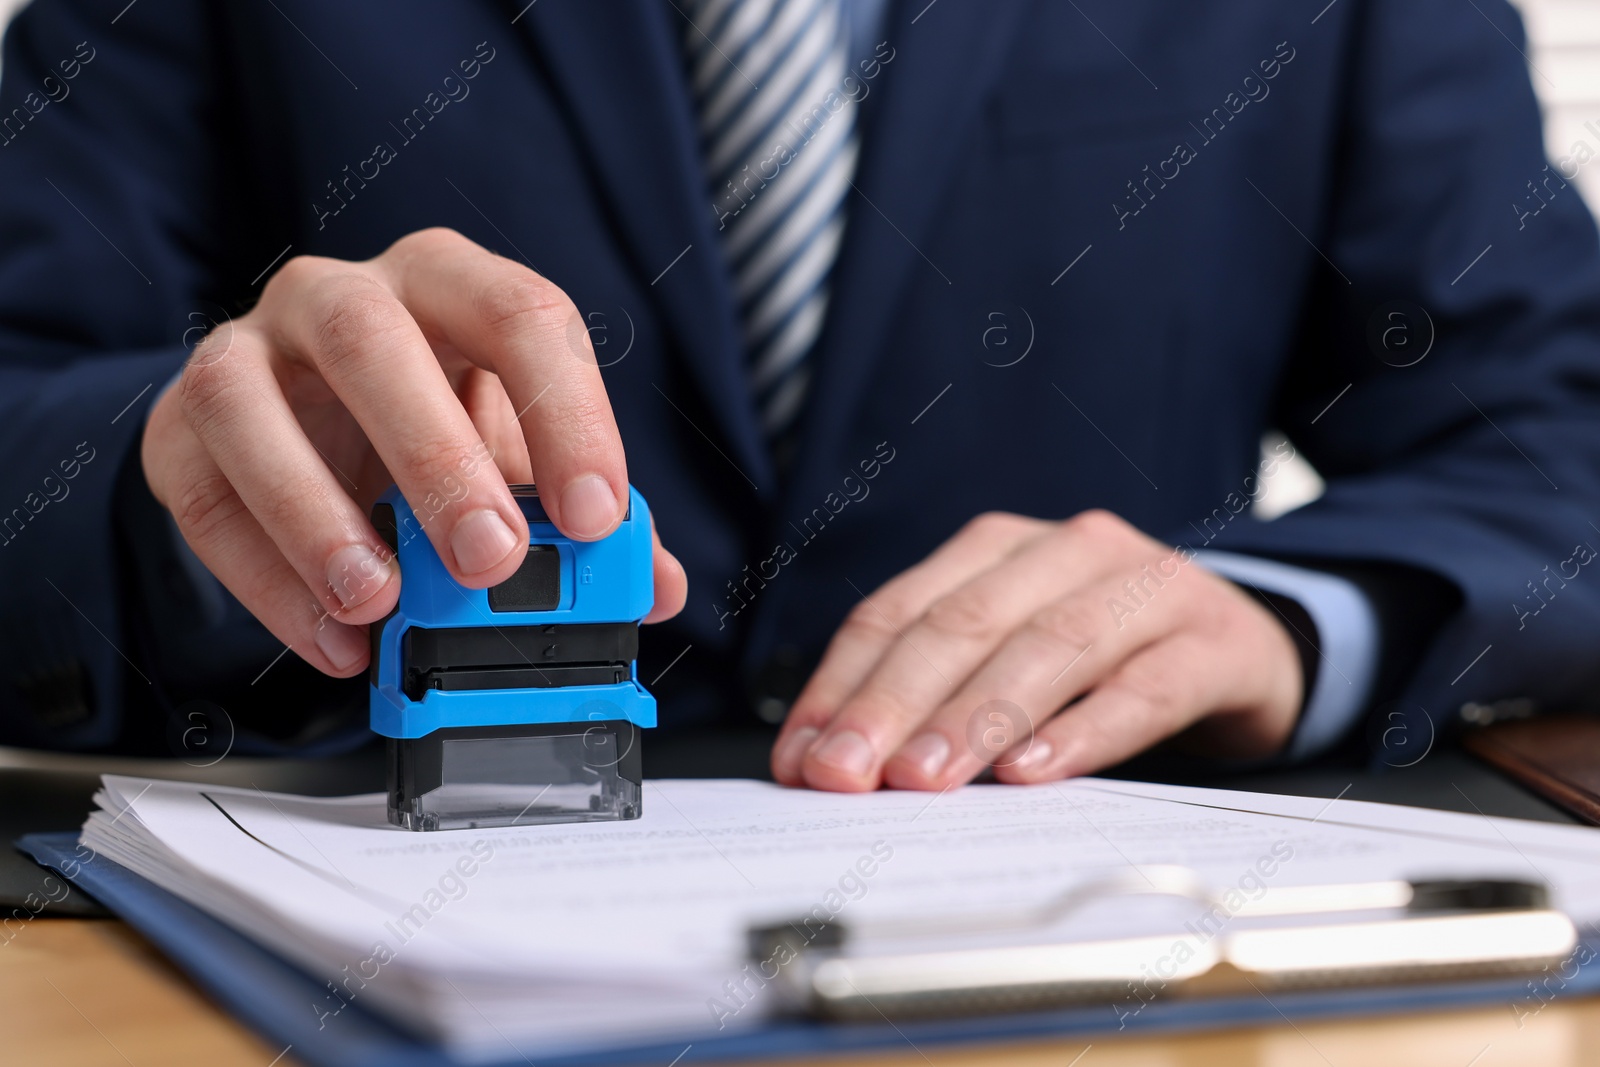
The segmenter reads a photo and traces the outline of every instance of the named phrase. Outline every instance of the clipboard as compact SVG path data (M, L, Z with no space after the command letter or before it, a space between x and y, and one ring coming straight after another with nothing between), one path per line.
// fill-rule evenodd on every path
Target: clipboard
M1359 986L1375 987L1542 973L1573 957L1581 939L1570 917L1550 905L1548 889L1539 883L1495 879L1375 882L1281 887L1232 909L1216 929L1187 923L1182 933L1103 940L1052 941L1045 931L1073 911L1096 900L1157 895L1193 900L1212 915L1225 906L1187 867L1147 867L1075 888L1040 908L1014 913L938 917L855 925L802 918L749 931L750 958L776 986L780 1007L790 1014L834 1021L889 1021L1057 1009L1094 1003L1129 1004L1134 1012L1158 998L1203 999ZM976 936L990 943L962 946ZM1012 944L991 943L1009 933Z
M1349 986L1185 998L1159 998L1121 1022L1106 1003L1063 1006L1048 1010L911 1019L903 1022L825 1022L809 1018L775 1018L754 1029L577 1054L547 1055L542 1049L508 1047L501 1061L477 1061L476 1067L524 1067L530 1060L544 1067L660 1066L675 1060L681 1065L907 1049L907 1041L920 1048L1082 1036L1091 1039L1113 1033L1188 1032L1355 1016L1393 1015L1489 1003L1515 1004L1530 996L1527 977L1502 975L1389 986ZM16 846L44 866L75 871L69 882L93 896L147 938L225 1010L311 1067L466 1067L465 1063L355 1003L323 1027L310 1007L324 996L323 982L206 913L109 860L75 864L76 833L28 834ZM1554 995L1563 998L1600 993L1600 967L1564 969ZM1600 955L1600 931L1581 931L1575 954L1585 960ZM1543 1003L1553 993L1542 988Z

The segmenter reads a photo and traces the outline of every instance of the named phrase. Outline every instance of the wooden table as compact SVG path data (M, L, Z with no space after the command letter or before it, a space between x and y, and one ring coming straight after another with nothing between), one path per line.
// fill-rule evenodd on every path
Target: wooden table
M128 926L114 920L40 919L13 930L14 938L0 946L0 1065L67 1067L147 1067L194 1064L209 1067L289 1067L297 1063L292 1051L269 1045L223 1013ZM1518 1022L1509 1005L1416 1016L1242 1029L1198 1035L1058 1041L918 1050L911 1046L890 1054L820 1062L888 1067L1134 1067L1522 1067L1574 1067L1594 1064L1600 1052L1600 998L1555 1002Z

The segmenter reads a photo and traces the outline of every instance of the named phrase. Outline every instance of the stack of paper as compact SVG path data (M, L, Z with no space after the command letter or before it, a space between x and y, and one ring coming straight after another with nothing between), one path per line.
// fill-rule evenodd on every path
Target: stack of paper
M1096 780L1032 787L976 786L945 793L824 794L746 781L646 782L643 819L632 822L412 834L387 825L383 796L313 799L248 790L107 776L82 843L242 931L327 982L325 998L306 1007L331 1028L349 1003L374 1009L468 1057L542 1054L705 1035L758 1024L772 1010L772 992L748 964L745 930L752 924L823 915L847 925L1038 906L1072 887L1163 864L1191 867L1222 901L1258 899L1276 888L1397 878L1498 877L1549 883L1556 899L1580 924L1600 920L1600 831L1377 805ZM1177 933L1207 909L1189 900L1134 898L1077 911L1047 936L1075 940Z

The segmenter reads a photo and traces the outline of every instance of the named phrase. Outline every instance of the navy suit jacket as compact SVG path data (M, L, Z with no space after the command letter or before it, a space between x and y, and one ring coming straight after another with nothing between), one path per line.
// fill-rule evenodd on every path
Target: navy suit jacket
M1600 632L1600 580L1586 568L1600 510L1600 249L1590 214L1545 157L1516 17L1503 1L1223 0L1178 8L1151 0L949 0L892 4L861 115L863 149L796 465L781 481L763 444L743 376L739 332L679 57L683 18L659 0L459 0L450 3L296 0L35 0L8 32L0 97L0 588L0 731L5 741L82 748L110 745L180 714L188 701L294 679L249 726L291 743L308 691L267 633L187 574L138 477L137 444L147 406L209 324L249 307L275 264L304 253L361 260L420 227L449 226L555 280L587 316L637 484L691 579L685 613L645 635L640 676L657 682L665 723L692 721L794 685L855 601L991 508L1053 518L1104 507L1168 541L1311 562L1398 568L1450 596L1395 696L1439 726L1465 702L1523 697L1570 705L1594 691ZM1322 500L1269 524L1251 518L1259 438L1278 426L1329 480ZM360 680L325 690L361 703Z

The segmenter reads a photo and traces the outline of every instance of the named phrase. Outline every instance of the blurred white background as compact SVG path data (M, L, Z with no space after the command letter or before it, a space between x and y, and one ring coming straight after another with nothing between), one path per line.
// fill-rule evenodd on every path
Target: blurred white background
M1581 142L1596 158L1580 170L1574 183L1592 208L1600 204L1600 0L1513 0L1526 20L1531 47L1528 54L1532 80L1543 104L1547 151L1553 161L1571 156ZM1290 463L1280 463L1255 509L1258 516L1268 519L1316 498L1323 484L1310 465L1298 456ZM6 23L28 0L0 0L0 24ZM1519 189L1507 191L1507 209L1527 191ZM1265 457L1270 444L1262 448Z

